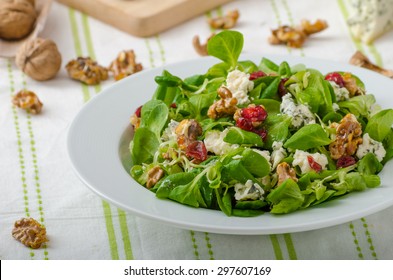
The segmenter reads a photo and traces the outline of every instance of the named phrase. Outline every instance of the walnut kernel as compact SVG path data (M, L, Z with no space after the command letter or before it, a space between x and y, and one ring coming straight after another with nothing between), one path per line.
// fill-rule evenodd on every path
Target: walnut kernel
M21 90L15 95L14 95L12 99L12 103L16 106L27 111L28 112L32 114L38 114L41 112L43 105L35 93L31 91L27 90Z
M175 130L175 134L177 135L177 142L180 149L185 150L190 143L196 141L198 137L198 136L202 135L202 128L200 124L196 120L192 119L183 119L177 126Z
M209 118L216 119L221 117L234 115L237 109L238 109L236 105L237 105L238 101L235 97L233 97L231 92L227 87L223 86L221 86L217 91L221 99L213 103L209 108L207 114Z
M19 48L15 58L16 64L23 72L32 78L39 81L47 80L53 78L57 74L60 69L62 60L61 55L55 43L51 40L44 39L40 38L35 38L37 39L27 41Z
M112 71L115 79L117 81L127 76L131 75L140 71L144 69L140 63L136 63L136 58L135 54L133 50L128 50L130 51L122 51L118 54L117 58L113 61L112 62L109 67L109 70Z
M296 182L298 181L295 170L292 168L291 168L289 164L285 162L281 162L283 163L278 164L276 170L278 177L278 184L276 185L279 185L285 181L285 180L290 179L294 180Z
M234 27L235 26L240 15L237 9L232 11L230 11L224 16L222 16L215 18L208 19L208 22L211 27L215 29L229 29Z
M69 75L73 79L78 80L88 85L95 85L100 83L100 82L108 79L108 69L99 65L89 57L79 57L75 60L72 60L66 64L66 69Z
M351 114L347 114L339 123L332 123L331 127L336 129L336 138L329 146L329 150L332 158L336 160L344 156L350 156L354 155L356 151L358 146L362 143L362 128L360 124L357 120L355 116Z
M202 56L206 56L208 55L207 46L208 41L216 34L212 33L207 39L206 42L202 44L198 35L194 36L193 41L193 46L195 50L198 54Z
M155 166L155 167L148 171L148 178L146 186L149 189L155 185L163 176L164 175L164 171L158 166Z
M26 246L34 249L38 249L44 243L48 241L46 234L46 228L39 223L33 218L23 218L15 222L14 227L12 231L12 236Z
M37 17L37 13L34 7L34 3L32 1L24 0L0 0L0 38L11 40L15 40L20 39L27 36L32 30L34 26Z
M289 26L285 25L279 26L278 28L271 31L272 33L268 40L270 44L275 44L273 45L282 44L286 44L288 47L301 48L305 42L307 38L311 35L321 31L327 28L328 26L327 22L323 20L318 19L315 23L311 23L310 21L306 20L302 20L300 26L294 27Z

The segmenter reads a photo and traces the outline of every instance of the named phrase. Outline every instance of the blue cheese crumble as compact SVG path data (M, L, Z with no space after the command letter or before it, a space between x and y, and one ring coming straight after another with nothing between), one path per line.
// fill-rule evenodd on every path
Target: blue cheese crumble
M310 166L309 162L307 157L310 156L314 159L315 162L319 164L322 168L322 170L326 170L327 168L328 162L327 157L323 154L317 153L313 153L313 154L300 150L296 150L294 155L294 159L292 163L293 166L299 166L301 170L301 173L304 174L309 172L313 170Z
M274 141L272 145L273 151L272 150L271 158L272 170L274 170L281 161L287 156L287 152L286 151L283 147L283 143L282 142Z
M265 193L261 186L258 184L250 180L246 180L248 181L244 184L240 183L236 183L234 187L235 191L235 199L239 201L240 200L264 200L263 194Z
M226 83L227 87L231 92L233 97L237 99L238 103L237 104L239 105L246 104L250 102L248 94L252 89L253 91L254 84L253 82L249 80L250 74L245 73L239 70L236 69L230 72L229 72L226 79Z
M345 87L341 87L338 85L333 81L329 81L334 91L336 98L337 102L340 101L344 101L350 99L349 92Z
M239 145L235 144L230 144L225 142L224 139L227 133L228 133L228 129L223 130L225 131L213 130L207 131L205 135L204 143L206 148L208 152L211 152L217 155L222 155L227 153L230 151L239 147Z
M370 137L368 133L363 134L363 140L362 144L359 145L357 150L356 155L359 159L363 158L366 154L371 153L373 153L380 162L382 161L386 154L386 150L384 148L382 143L375 140Z
M164 131L162 135L162 140L167 141L176 141L177 139L176 129L179 124L180 123L174 120L172 118L169 123L167 128Z
M280 106L280 112L289 116L293 118L292 119L291 123L294 128L299 128L305 125L312 124L316 123L315 122L315 117L313 113L312 113L307 105L301 104L296 104L292 97L293 96L289 93L288 93L282 97L282 102Z

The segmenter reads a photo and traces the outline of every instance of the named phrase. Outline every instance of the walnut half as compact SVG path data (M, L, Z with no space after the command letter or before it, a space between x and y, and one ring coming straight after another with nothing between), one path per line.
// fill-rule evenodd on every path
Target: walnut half
M42 244L48 241L46 234L46 228L39 223L33 218L23 218L15 222L14 227L12 231L12 236L26 246L31 248L36 249L40 248Z

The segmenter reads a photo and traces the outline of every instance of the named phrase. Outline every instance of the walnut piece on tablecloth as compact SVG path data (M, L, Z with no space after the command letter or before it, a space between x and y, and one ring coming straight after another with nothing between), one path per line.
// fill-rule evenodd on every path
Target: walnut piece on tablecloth
M208 41L216 34L212 33L207 39L206 42L202 44L198 35L194 36L192 41L193 45L194 48L197 53L202 56L206 56L208 55L207 46Z
M276 45L280 44L284 44L288 46L288 47L301 48L305 42L307 38L311 35L321 31L327 28L328 26L327 22L319 19L312 23L307 20L302 20L300 26L294 27L289 26L285 25L280 26L276 29L271 30L272 33L268 40L270 44Z
M43 105L35 93L31 91L25 89L20 91L15 95L13 96L12 101L12 102L15 106L25 110L29 113L34 114L38 114L41 112Z
M82 82L88 85L96 85L103 81L108 79L108 69L99 65L89 57L78 57L76 60L72 60L66 64L66 69L68 74L71 78Z
M211 27L211 28L218 29L228 29L233 28L236 24L240 15L237 9L232 11L229 11L225 16L221 16L214 18L212 18L208 19L208 22Z
M393 70L391 70L385 69L374 64L361 52L360 51L356 51L355 53L350 59L349 63L353 65L361 67L377 72L390 78L393 78Z
M127 51L122 51L120 52L115 60L110 63L109 69L113 74L116 81L120 80L128 76L143 70L143 68L142 64L136 62L136 56L134 51L133 50L129 50Z
M12 236L26 246L31 248L36 249L40 248L42 244L48 241L46 234L46 228L39 223L33 218L23 218L15 222L14 227L12 231Z

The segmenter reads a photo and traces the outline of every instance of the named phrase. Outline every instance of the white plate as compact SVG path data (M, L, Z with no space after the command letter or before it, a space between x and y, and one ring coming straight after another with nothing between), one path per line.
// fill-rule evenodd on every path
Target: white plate
M93 191L105 200L121 208L137 215L179 227L193 230L227 234L275 234L311 230L341 224L371 214L393 205L393 182L392 162L388 163L381 174L382 185L378 188L350 194L342 198L311 208L290 214L277 216L267 213L261 216L249 218L227 217L220 211L193 208L168 200L156 199L155 194L136 183L128 173L130 157L128 147L132 132L129 125L129 119L136 108L150 99L156 87L154 77L162 72L163 68L157 68L139 73L118 82L106 89L86 105L76 117L70 127L68 135L68 152L75 171L83 182ZM308 67L319 69L323 73L341 70L350 71L359 76L365 83L369 93L375 94L378 103L385 108L393 108L393 99L387 89L393 89L393 81L373 72L349 65L309 58L269 55L268 58L278 63L285 60L291 65L303 63ZM205 73L208 68L218 61L209 57L164 66L173 74L182 77ZM261 56L249 55L241 57L259 63Z

